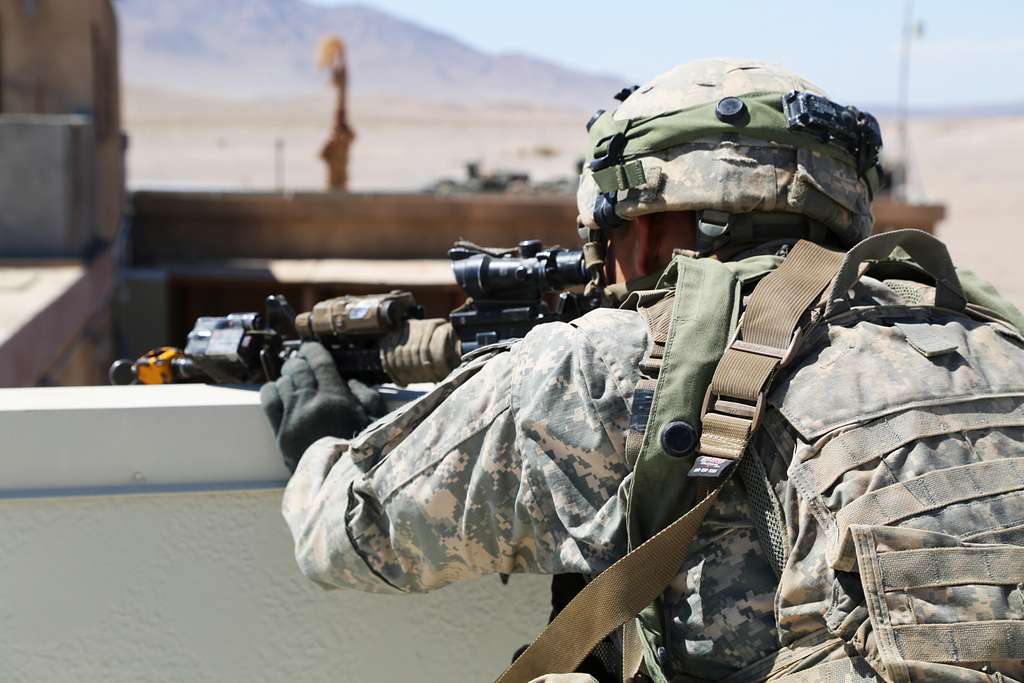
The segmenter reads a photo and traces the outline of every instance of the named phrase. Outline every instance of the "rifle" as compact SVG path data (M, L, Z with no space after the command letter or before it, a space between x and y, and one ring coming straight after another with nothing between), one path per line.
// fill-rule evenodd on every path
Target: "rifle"
M199 318L188 335L185 348L159 347L135 360L116 360L109 370L111 384L157 384L187 382L222 384L250 384L276 380L283 364L306 341L319 341L332 355L341 375L371 384L439 381L458 365L462 356L484 346L519 338L541 323L572 320L600 305L599 297L563 290L589 281L582 251L546 247L538 240L527 240L510 250L487 249L461 241L448 251L456 281L469 298L446 319L423 319L424 312L411 293L397 290L384 294L338 297L319 302L310 311L297 314L282 294L267 296L265 313L249 312ZM553 310L546 302L547 294L559 293Z

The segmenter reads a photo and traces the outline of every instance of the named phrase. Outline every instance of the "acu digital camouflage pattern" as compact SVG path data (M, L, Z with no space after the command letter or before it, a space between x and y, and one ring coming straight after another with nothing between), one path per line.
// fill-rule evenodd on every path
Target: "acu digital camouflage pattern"
M904 303L905 287L864 279L856 302L870 306L824 327L772 395L771 406L748 457L759 458L779 506L787 549L779 583L751 521L754 514L743 487L733 482L723 492L661 603L670 635L666 664L686 680L813 682L820 681L1024 681L1024 357L1018 332L1007 326ZM632 482L623 449L638 365L648 341L642 320L632 311L599 310L575 323L539 326L523 341L467 364L424 397L378 422L353 440L323 439L307 451L285 493L284 513L295 539L297 560L304 573L322 585L388 593L432 590L458 580L495 572L600 572L625 552L625 494Z
M760 458L782 509L789 549L776 600L782 661L790 666L774 669L778 676L809 668L819 660L857 656L861 671L846 670L837 680L881 680L903 682L1024 680L1024 341L1014 328L927 307L902 306L896 290L869 279L860 287L861 303L886 304L848 313L825 327L770 397L771 408L749 456ZM815 680L810 671L794 680Z
M641 186L619 193L616 213L625 219L659 211L720 210L735 213L780 211L801 214L828 225L844 245L851 246L868 235L873 224L867 185L858 175L852 160L845 164L811 149L743 136L741 127L736 132L679 145L640 156L646 180ZM725 97L778 92L779 96L791 90L803 90L824 95L820 88L778 66L735 60L709 59L686 63L660 76L631 94L612 115L616 121L643 119L717 101ZM589 167L583 168L577 198L580 223L591 228L598 228L592 215L599 190Z
M599 573L626 552L625 495L631 479L624 453L630 405L647 339L645 324L634 311L598 310L569 325L558 323L540 326L506 352L470 362L424 397L377 422L353 440L323 439L307 450L286 490L283 511L295 539L296 556L303 573L323 586L387 593L425 591L488 573ZM716 679L767 655L778 645L772 604L776 581L751 525L750 512L739 486L727 490L694 544L694 552L667 595L674 642L692 674Z

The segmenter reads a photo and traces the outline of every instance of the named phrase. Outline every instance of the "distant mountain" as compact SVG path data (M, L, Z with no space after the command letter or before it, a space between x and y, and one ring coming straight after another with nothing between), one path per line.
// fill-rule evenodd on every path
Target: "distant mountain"
M609 102L612 94L627 83L623 78L580 72L522 54L492 54L478 50L453 38L364 5L318 6L297 0L117 0L122 42L122 71L128 84L169 90L235 97L284 96L323 92L325 77L315 71L314 56L322 35L337 32L348 45L351 93L355 97L377 96L459 103L482 102L529 102L538 105L590 109Z

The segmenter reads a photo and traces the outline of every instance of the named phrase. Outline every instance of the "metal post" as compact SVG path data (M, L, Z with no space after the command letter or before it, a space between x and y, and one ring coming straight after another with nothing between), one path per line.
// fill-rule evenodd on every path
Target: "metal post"
M901 165L899 181L894 188L899 199L905 199L909 180L909 167L910 161L908 128L909 104L910 53L915 30L913 19L913 0L904 0L904 14L900 55L899 78L899 106L898 135L900 142Z

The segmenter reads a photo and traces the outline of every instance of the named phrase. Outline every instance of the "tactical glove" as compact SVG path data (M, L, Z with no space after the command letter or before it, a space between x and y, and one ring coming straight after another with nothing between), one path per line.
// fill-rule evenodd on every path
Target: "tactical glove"
M378 392L356 380L343 381L328 351L320 343L308 342L302 345L299 351L284 363L279 380L263 384L260 393L261 404L273 430L286 466L293 473L305 450L316 441L327 436L349 438L363 429L374 419L386 413L383 400Z

